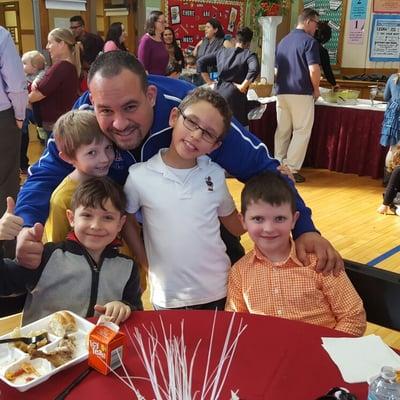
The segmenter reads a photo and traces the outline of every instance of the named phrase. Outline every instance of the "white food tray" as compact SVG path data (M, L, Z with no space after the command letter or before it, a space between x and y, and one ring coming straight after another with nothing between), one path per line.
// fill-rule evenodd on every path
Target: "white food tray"
M67 336L75 336L75 342L76 346L75 355L71 360L56 368L48 361L42 358L30 359L30 355L15 347L12 343L0 344L0 379L8 385L22 392L24 392L36 386L50 378L53 375L74 365L75 365L88 358L87 339L89 334L95 325L85 319L70 311L67 312L76 319L77 331ZM28 362L36 369L40 376L30 375L25 374L18 377L13 381L9 381L5 376L6 372L18 370L22 362ZM22 337L29 334L32 331L38 331L42 329L48 331L48 324L54 314L48 316L25 326L21 327L20 332ZM62 338L49 333L50 343L40 348L43 352L53 351ZM11 337L10 333L0 337L1 339ZM27 379L34 378L27 382Z

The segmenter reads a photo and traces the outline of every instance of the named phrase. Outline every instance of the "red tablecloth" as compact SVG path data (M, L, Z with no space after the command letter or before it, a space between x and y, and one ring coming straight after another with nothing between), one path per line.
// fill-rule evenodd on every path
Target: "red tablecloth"
M237 390L240 398L244 400L312 400L325 393L334 386L345 386L361 400L367 399L367 384L348 384L343 381L338 370L321 346L321 337L326 336L330 337L345 336L338 331L289 320L245 314L236 314L235 327L241 317L247 328L240 338L221 399L229 399L230 389ZM185 341L189 358L200 337L202 340L195 363L194 386L200 388L204 372L213 317L213 311L166 311L158 312L135 312L123 328L132 332L136 325L144 335L143 325L149 329L153 326L161 336L160 315L167 330L171 324L172 330L176 335L180 334L180 322L184 320ZM95 400L136 398L114 375L104 376L96 372L91 372L87 378L70 393L68 400L91 399ZM86 362L54 376L44 383L23 394L1 383L2 398L9 400L52 399L86 368ZM219 358L232 313L218 312L214 343L214 357ZM124 356L129 373L136 376L145 376L144 369L128 338ZM148 383L136 379L135 384L147 400L153 399Z
M362 176L370 176L374 178L379 178L383 176L384 161L387 150L379 144L381 128L384 114L382 111L361 110L351 108L315 105L315 118L311 137L304 165L316 168L326 168L337 172L352 173ZM274 144L274 136L276 128L276 103L269 103L262 119L250 121L250 131L259 137L268 147L273 155Z

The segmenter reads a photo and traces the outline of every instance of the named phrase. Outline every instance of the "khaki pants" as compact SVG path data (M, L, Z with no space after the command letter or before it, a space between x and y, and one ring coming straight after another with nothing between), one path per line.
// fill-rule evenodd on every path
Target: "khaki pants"
M275 134L274 153L274 157L284 164L287 164L292 172L297 172L301 169L305 156L310 138L314 119L314 99L312 95L296 95L286 94L277 96L276 113L277 111L277 128Z

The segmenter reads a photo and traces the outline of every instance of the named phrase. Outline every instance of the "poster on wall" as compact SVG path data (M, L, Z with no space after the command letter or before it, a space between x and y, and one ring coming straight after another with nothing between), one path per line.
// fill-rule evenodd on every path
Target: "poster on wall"
M400 61L400 15L383 15L375 14L373 17L371 31L370 50L369 61L380 61L384 62L389 61Z
M373 3L373 12L376 13L383 13L400 14L400 1L398 0L374 0Z
M207 20L213 17L217 19L221 24L225 33L235 35L238 28L244 24L245 0L223 0L211 3L207 0L192 0L188 1L182 0L165 0L165 13L169 25L173 28L177 40L183 50L189 52L194 49L195 45L204 37L204 30Z
M364 30L367 11L368 1L366 0L351 0L350 18L349 25L348 40L346 41L350 44L359 45L363 43L364 39Z

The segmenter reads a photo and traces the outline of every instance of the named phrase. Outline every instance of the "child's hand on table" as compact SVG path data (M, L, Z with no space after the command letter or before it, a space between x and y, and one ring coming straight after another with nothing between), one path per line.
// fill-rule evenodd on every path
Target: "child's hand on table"
M100 313L106 316L111 318L111 322L115 323L118 325L128 319L131 313L131 309L130 306L119 301L113 301L105 304L104 306L100 305L95 305L95 310Z

